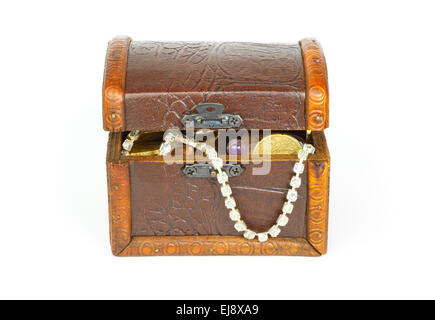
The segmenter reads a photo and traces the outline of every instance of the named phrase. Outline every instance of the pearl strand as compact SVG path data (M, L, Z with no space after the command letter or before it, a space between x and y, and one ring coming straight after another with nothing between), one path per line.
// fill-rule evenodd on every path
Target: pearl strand
M229 217L234 223L234 228L239 232L243 232L243 235L246 239L253 240L256 236L261 243L267 241L269 236L273 237L277 237L281 231L281 227L285 227L289 221L288 215L292 213L294 205L292 204L298 199L298 194L297 190L301 185L301 180L300 176L303 172L305 167L304 163L309 155L315 153L315 148L310 144L304 144L302 149L299 151L298 156L299 161L294 164L293 171L295 174L290 181L290 188L287 193L286 197L287 201L283 203L282 212L277 219L274 225L264 232L258 233L248 228L246 224L242 219L235 200L232 196L232 190L228 182L228 175L222 170L224 163L222 159L218 157L216 150L212 147L204 143L198 143L191 139L187 139L180 134L175 134L169 131L164 137L164 142L160 148L160 155L169 154L172 150L174 142L180 142L189 145L205 153L209 162L217 172L216 177L217 181L221 185L220 190L225 202L226 209L229 209Z

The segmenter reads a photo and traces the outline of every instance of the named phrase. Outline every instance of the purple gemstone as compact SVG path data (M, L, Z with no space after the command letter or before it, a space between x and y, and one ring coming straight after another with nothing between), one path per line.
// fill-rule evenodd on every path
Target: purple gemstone
M229 155L241 155L246 153L246 148L241 139L239 137L238 139L234 139L230 140L227 147L227 151Z

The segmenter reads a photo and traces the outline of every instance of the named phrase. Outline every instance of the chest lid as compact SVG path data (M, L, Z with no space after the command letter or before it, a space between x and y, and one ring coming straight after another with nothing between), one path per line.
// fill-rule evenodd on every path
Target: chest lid
M132 41L129 37L121 36L109 42L106 59L103 89L103 115L104 129L115 132L137 130L162 131L172 127L183 128L187 119L202 122L202 127L228 127L252 129L291 130L306 130L321 131L328 127L329 105L326 63L320 43L313 39L303 39L297 44L267 44L226 42L222 43L204 42L150 42Z

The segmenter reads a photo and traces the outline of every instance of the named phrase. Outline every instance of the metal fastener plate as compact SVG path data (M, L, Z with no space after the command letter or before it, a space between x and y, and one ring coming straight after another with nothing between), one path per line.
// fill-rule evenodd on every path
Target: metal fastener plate
M242 118L238 115L230 114L223 113L225 106L221 104L215 103L205 103L195 106L198 113L194 114L188 114L183 117L181 121L185 127L189 124L196 128L206 128L210 129L229 128L235 128L240 127L243 122Z
M185 176L195 178L208 178L216 176L216 172L213 168L212 165L204 163L206 164L187 164L182 170ZM223 167L223 171L227 172L228 177L235 177L239 176L244 172L244 168L238 164L225 164Z

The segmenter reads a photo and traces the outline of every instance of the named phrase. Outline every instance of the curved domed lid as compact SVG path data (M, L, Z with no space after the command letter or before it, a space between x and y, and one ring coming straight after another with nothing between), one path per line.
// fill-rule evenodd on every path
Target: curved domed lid
M314 39L305 39L296 44L270 44L227 42L220 43L206 42L150 42L132 41L127 37L116 37L109 43L106 60L103 90L104 129L112 131L123 131L140 130L163 131L171 127L184 128L184 118L201 118L202 126L210 127L216 124L218 119L220 127L231 127L226 116L236 116L242 120L234 126L238 128L284 130L324 130L328 125L328 94L326 64L320 44ZM219 112L211 108L211 112L205 114L204 103L219 107Z

